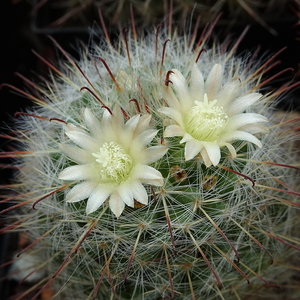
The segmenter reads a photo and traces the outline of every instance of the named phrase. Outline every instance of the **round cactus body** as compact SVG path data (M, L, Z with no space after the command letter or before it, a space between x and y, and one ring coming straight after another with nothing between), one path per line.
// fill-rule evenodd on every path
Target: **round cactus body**
M15 157L19 169L12 187L18 194L11 199L13 206L5 210L18 213L9 216L16 219L13 229L27 232L30 243L15 261L31 256L35 258L29 274L44 271L35 285L36 297L50 287L53 299L179 299L243 299L247 296L263 293L262 287L277 291L283 282L275 277L286 271L281 257L293 257L293 253L299 250L299 239L295 232L299 194L297 190L297 177L299 173L295 133L292 129L296 121L283 121L275 118L276 99L290 87L285 85L273 93L264 92L264 73L274 62L275 57L257 64L250 58L235 56L236 43L231 47L215 44L208 46L209 29L197 40L195 35L166 34L158 27L157 32L137 38L135 32L119 39L115 46L106 40L93 46L89 53L84 52L78 62L65 53L66 60L55 68L50 81L45 83L31 96L36 106L26 112L18 114L13 139L18 150L4 154Z

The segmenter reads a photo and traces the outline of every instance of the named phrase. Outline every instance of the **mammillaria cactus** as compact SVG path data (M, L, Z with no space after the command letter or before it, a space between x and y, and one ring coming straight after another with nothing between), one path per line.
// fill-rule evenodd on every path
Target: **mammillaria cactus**
M275 281L276 275L286 270L280 259L299 250L299 237L295 234L296 218L300 204L297 178L299 167L295 142L299 138L294 128L297 119L277 122L274 117L275 105L279 97L297 84L287 84L272 92L264 92L264 86L281 74L265 80L264 73L274 65L277 54L262 62L256 61L254 56L242 57L234 55L239 41L230 45L213 43L210 48L207 43L213 26L205 29L199 38L195 33L181 36L169 28L165 30L159 26L154 33L138 37L136 30L122 35L114 46L107 37L98 44L93 44L90 51L83 51L79 62L72 58L57 45L66 59L57 66L50 65L52 79L39 86L32 83L36 90L35 94L19 91L33 100L36 106L26 112L16 113L16 126L10 139L15 143L16 150L0 153L4 157L13 157L18 168L14 183L8 187L17 193L1 202L9 202L13 205L3 211L12 220L3 231L26 231L30 242L13 262L21 266L26 257L31 262L27 278L39 271L43 271L31 289L36 291L35 299L48 288L52 289L54 299L240 299L263 287L280 290L282 281Z

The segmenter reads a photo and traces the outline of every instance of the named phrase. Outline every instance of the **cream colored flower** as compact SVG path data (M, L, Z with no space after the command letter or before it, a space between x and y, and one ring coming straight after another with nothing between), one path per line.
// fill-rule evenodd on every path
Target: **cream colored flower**
M261 98L261 94L257 93L250 93L239 97L241 82L237 79L229 79L227 83L223 84L224 80L222 66L219 64L214 64L205 81L201 72L196 64L193 65L189 85L183 76L179 71L175 69L170 72L169 83L164 89L164 98L169 106L160 108L159 111L174 120L175 124L167 126L164 133L164 137L182 136L180 143L185 143L185 159L190 160L200 153L206 166L216 165L219 163L221 156L220 148L226 146L234 159L236 155L235 149L230 143L236 140L244 140L253 143L259 147L262 147L261 143L253 134L265 130L262 124L268 120L262 115L254 113L245 113L246 109Z
M89 109L85 109L84 114L84 120L89 132L83 130L71 124L65 125L65 133L75 145L61 145L61 149L77 164L66 168L60 173L59 178L63 180L79 181L68 193L66 197L66 202L77 202L88 198L86 210L87 214L94 212L108 199L111 211L119 218L126 205L134 208L134 200L146 205L148 202L148 196L143 184L159 186L163 185L163 179L161 173L149 165L163 156L168 149L164 146L158 146L146 147L157 134L157 130L153 129L149 129L150 115L136 115L131 118L124 124L124 119L120 107L115 107L112 113L105 109L101 122L94 116Z

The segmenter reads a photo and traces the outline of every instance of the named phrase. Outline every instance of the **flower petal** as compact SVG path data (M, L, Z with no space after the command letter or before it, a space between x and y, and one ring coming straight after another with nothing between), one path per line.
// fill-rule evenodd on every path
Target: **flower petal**
M223 107L223 108L226 112L228 106L229 106L232 101L232 100L236 98L239 92L240 88L240 82L237 78L236 80L226 83L218 93L216 96L216 98L218 101L217 105Z
M229 117L244 112L246 108L250 106L259 100L262 96L260 93L252 93L245 96L240 97L236 99L232 102L228 108L227 113L227 114Z
M249 133L254 134L262 132L267 132L268 130L268 129L265 125L260 123L255 123L257 124L248 124L245 126L237 128L240 130L238 131L245 131Z
M110 195L113 191L113 188L106 185L98 185L92 192L87 202L86 213L89 214L97 210L104 202Z
M236 151L234 147L229 143L224 143L224 147L225 145L228 149L231 155L231 158L235 158L237 154L236 155Z
M123 211L125 207L125 203L123 202L121 198L117 192L113 193L115 194L112 194L109 200L109 206L111 210L115 215L118 219L119 217Z
M191 135L185 132L184 136L183 137L180 142L180 144L193 140L195 140Z
M136 181L131 183L131 189L134 199L140 203L147 205L148 203L148 195L146 191L144 186L142 185L140 181Z
M71 123L69 123L64 125L64 130L67 131L73 131L85 133L87 132L82 129L78 127Z
M222 141L223 140L227 142L228 142L236 140L243 140L248 141L256 145L260 148L262 147L262 145L261 143L256 137L249 133L244 131L237 131L237 130L229 134L222 137Z
M112 112L111 119L110 117L111 126L116 127L114 128L119 128L123 127L124 123L124 118L123 113L119 105L115 105ZM104 110L110 114L110 112L106 109Z
M173 125L175 124L167 126L164 132L164 137L182 136L186 133L185 132L179 125Z
M125 130L129 130L133 132L136 128L138 124L140 119L140 115L135 115L129 119L125 124L124 128Z
M140 119L140 115L135 115L128 120L123 127L123 133L119 136L118 141L119 139L121 143L125 145L128 144L128 141L132 141L133 140L135 135L135 131L139 131L138 124Z
M163 89L163 98L167 103L169 106L177 110L180 110L181 106L181 105L171 87L172 86L165 86L164 84Z
M150 164L156 161L165 155L165 154L168 150L169 149L165 146L154 146L148 148L143 151L145 155L146 160L145 161L146 164Z
M202 148L200 152L202 158L206 167L208 168L209 167L213 164L212 163L209 157L205 148Z
M147 129L149 125L151 119L151 115L149 114L144 114L146 115L142 115L139 120L138 128L137 128L138 130L139 131L134 134L139 134L141 132Z
M137 165L134 171L135 175L136 173L135 177L140 179L143 183L153 184L155 185L162 186L163 184L163 178L160 172L154 168L147 165Z
M93 159L91 155L86 151L76 146L65 144L60 144L59 146L60 150L64 152L68 157L76 162L81 164L85 164L90 163Z
M84 113L84 117L85 123L88 128L90 132L91 136L99 140L102 136L101 129L101 124L91 111L90 109L86 108L85 107ZM101 144L101 139L100 142Z
M93 152L97 147L98 144L99 146L99 142L95 139L85 133L77 131L70 131L66 130L66 134L75 144L84 149L92 149Z
M104 139L109 138L113 135L115 140L119 133L120 135L120 131L124 124L124 118L121 110L119 106L115 105L112 112L112 115L108 109L104 109L104 110L101 123L101 130L105 137Z
M103 109L103 113L101 121L101 126L103 131L104 128L110 128L110 124L112 123L112 116L108 110L107 109Z
M93 191L95 189L96 185L95 183L85 181L76 185L67 193L66 198L66 202L77 202L85 199L89 197Z
M170 74L170 80L172 81L174 89L176 92L177 97L181 105L183 105L187 102L185 101L189 101L190 97L189 91L187 86L186 81L184 77L181 72L176 69L173 69L172 72L174 72Z
M202 142L203 145L206 151L208 158L208 160L206 156L204 159L205 164L207 167L211 165L212 163L215 167L218 164L221 158L221 154L219 145L217 143L207 142ZM202 154L202 150L203 150L202 148L201 152Z
M178 111L172 108L168 107L163 107L158 109L158 112L162 113L176 121L179 125L183 126L183 122L181 113Z
M215 64L209 73L207 79L205 83L205 92L207 95L209 101L212 101L216 99L216 96L221 87L222 79L222 68L220 64Z
M148 129L150 130L143 131L137 138L142 145L146 145L150 143L156 135L158 131L159 130L152 129Z
M92 175L93 171L92 173L93 168L91 164L86 164L88 165L76 165L65 168L59 175L58 178L62 180L86 180L91 179Z
M191 74L190 85L190 95L191 105L193 104L195 100L202 101L203 101L204 91L204 81L203 76L196 63L195 63L192 68Z
M203 147L203 145L198 141L195 140L191 140L187 142L185 146L185 160L189 160L194 158L200 151Z
M131 207L134 207L134 202L132 190L132 182L128 183L125 183L120 185L117 189L117 191L120 197L125 204Z
M230 118L226 126L226 130L231 131L235 130L243 126L254 123L263 123L268 121L269 120L265 117L259 114L253 113L241 113Z

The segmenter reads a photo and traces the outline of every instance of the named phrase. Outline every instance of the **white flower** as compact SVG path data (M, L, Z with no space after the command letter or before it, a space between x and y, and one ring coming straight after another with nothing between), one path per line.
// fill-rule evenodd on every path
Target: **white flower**
M126 205L134 208L134 199L139 202L145 205L148 203L148 196L143 184L159 186L163 185L163 179L161 173L149 165L153 162L161 158L166 152L167 148L164 146L159 146L145 147L150 143L157 133L156 129L149 129L149 123L152 115L136 115L132 117L124 124L124 118L120 108L116 106L111 114L110 110L105 110L101 122L93 115L89 109L85 109L84 114L84 120L89 132L89 133L71 124L65 125L65 134L78 146L72 145L61 145L61 149L78 165L68 167L60 173L59 178L63 180L76 180L80 181L67 193L66 202L77 202L88 198L86 210L87 214L94 212L109 198L109 205L112 212L119 218Z
M235 140L244 140L253 143L261 148L261 143L253 134L266 130L262 124L268 120L262 115L254 113L245 113L246 109L261 98L261 93L250 93L239 97L241 82L237 79L231 79L223 85L224 77L221 64L214 64L205 81L201 72L195 63L190 74L192 75L188 85L184 77L178 70L174 69L169 74L168 83L164 89L164 98L169 106L160 108L159 111L174 120L175 124L167 126L164 133L164 137L182 136L180 143L185 143L185 159L190 160L200 153L206 166L214 165L215 166L219 163L221 156L220 148L226 146L230 152L232 158L236 157L236 152L234 147L230 143Z

